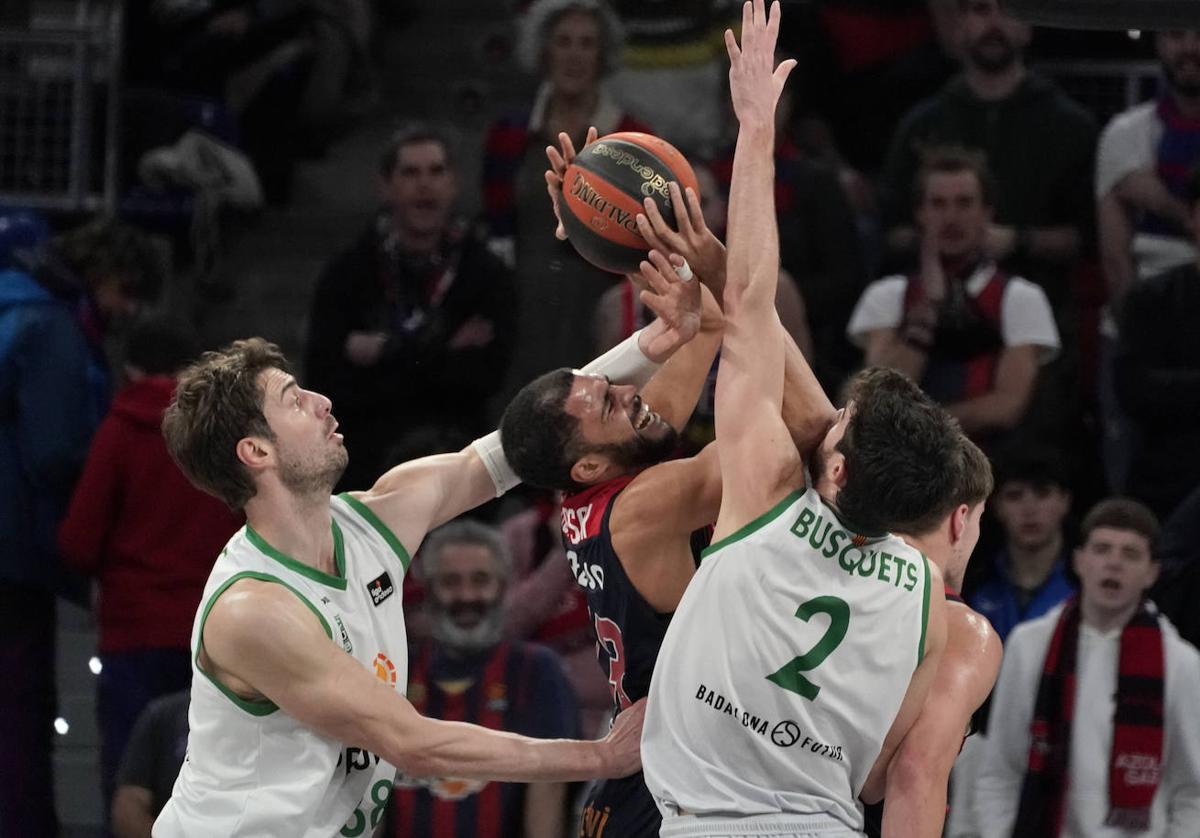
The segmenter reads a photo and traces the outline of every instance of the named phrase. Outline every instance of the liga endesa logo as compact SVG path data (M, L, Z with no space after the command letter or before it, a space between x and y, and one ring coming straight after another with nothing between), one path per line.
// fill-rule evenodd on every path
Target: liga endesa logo
M374 672L377 678L394 688L397 682L397 673L396 666L384 653L380 652L377 655L373 663Z

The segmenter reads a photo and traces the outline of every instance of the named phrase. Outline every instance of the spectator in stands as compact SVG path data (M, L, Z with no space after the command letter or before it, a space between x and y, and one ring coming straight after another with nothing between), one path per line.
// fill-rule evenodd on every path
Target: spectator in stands
M1136 439L1128 417L1120 409L1115 398L1112 367L1118 328L1111 310L1118 310L1135 281L1195 262L1197 254L1193 239L1192 207L1189 202L1188 175L1200 161L1200 30L1181 30L1156 33L1155 42L1166 87L1156 100L1136 106L1114 117L1102 132L1097 153L1096 180L1099 244L1110 304L1101 322L1102 348L1098 395L1103 422L1105 471L1112 491L1125 491Z
M1075 551L1075 567L1081 580L1081 594L1038 619L1018 626L1010 635L993 699L984 763L975 791L983 838L1018 836L1062 836L1066 838L1194 835L1200 819L1200 718L1195 711L1195 696L1200 693L1200 655L1144 597L1160 569L1152 548L1159 524L1148 508L1125 498L1099 502L1083 520L1083 544Z
M369 487L382 470L387 450L405 434L423 425L454 426L471 438L492 428L485 415L485 400L502 384L514 335L515 304L511 272L489 251L483 241L453 216L458 187L454 146L444 132L430 125L411 124L396 133L382 155L380 167L385 207L353 245L325 265L312 301L305 361L308 384L333 399L351 457L340 486Z
M1127 483L1128 493L1145 503L1165 519L1200 482L1200 344L1200 258L1194 260L1135 285L1125 297L1120 323L1120 338L1115 353L1114 377L1119 406L1133 420L1135 431ZM1200 165L1194 169L1186 185L1186 198L1191 212L1194 241L1200 242Z
M154 699L139 716L121 760L111 807L111 828L115 838L150 838L154 820L169 799L186 754L189 729L188 714L190 691L186 689Z
M541 738L575 737L578 733L579 719L574 696L557 657L546 648L503 640L505 597L512 566L503 538L494 528L462 519L433 532L422 549L418 564L428 587L434 638L411 651L408 697L418 711L432 718L462 721ZM567 833L566 783L513 784L445 778L423 778L399 776L393 793L392 824L386 834L402 838L429 838L447 833L489 838L520 836L527 838L560 838Z
M655 133L691 153L712 153L720 138L722 101L726 95L727 60L723 40L723 30L740 22L740 4L724 0L693 0L689 2L648 3L641 0L614 0L613 5L625 28L625 68L613 79L616 98L640 119L649 123Z
M1041 366L1054 356L1060 345L1052 311L1041 288L998 267L986 245L992 223L995 191L985 164L977 153L946 148L931 155L917 176L914 199L922 253L920 269L910 275L889 276L870 284L860 299L846 329L849 337L864 349L867 365L891 366L908 374L960 421L965 432L991 453L1020 434L1022 438L1045 436L1045 431L1026 418Z
M1054 449L1022 447L1005 453L997 462L997 487L989 507L1003 528L1004 545L991 556L990 575L968 599L970 606L987 617L1003 641L1018 623L1039 617L1074 593L1074 586L1069 577L1070 554L1064 528L1072 501L1066 470Z
M152 246L138 230L101 219L48 241L37 255L18 260L23 267L0 269L0 415L0 536L5 547L0 558L0 666L7 680L0 694L0 820L0 833L25 836L54 834L55 826L51 753L56 701L55 675L56 593L67 589L54 536L98 421L105 411L110 392L102 342L106 326L134 312L144 300L155 297L163 279Z
M932 146L958 145L982 150L999 184L984 246L985 255L1044 288L1057 311L1070 303L1069 266L1086 248L1092 226L1091 174L1096 131L1092 117L1051 82L1026 68L1023 53L1031 38L1031 27L1001 10L1000 0L959 0L959 37L963 72L935 96L912 109L896 129L887 158L884 175L884 218L889 248L916 261L921 244L910 217L912 186L924 150Z
M559 146L559 133L568 134L577 150L583 146L589 126L595 126L600 136L617 131L647 131L647 126L628 117L607 94L601 82L615 70L621 55L622 28L611 10L600 0L537 0L520 21L519 56L524 67L541 79L531 111L500 119L488 130L483 167L485 212L492 247L514 265L520 306L513 362L505 392L514 391L536 376L557 366L577 367L591 357L592 344L588 327L598 298L621 279L594 267L578 256L571 244L554 236L557 221L546 193L547 145Z
M102 800L110 802L122 753L140 713L153 698L188 687L191 679L190 643L192 624L212 564L244 518L190 485L169 455L160 428L163 414L174 395L177 373L197 355L195 342L185 324L155 317L135 324L127 338L125 356L126 383L116 394L111 411L98 428L59 532L59 545L66 565L97 580L98 651L102 667L97 682L96 712L100 737Z

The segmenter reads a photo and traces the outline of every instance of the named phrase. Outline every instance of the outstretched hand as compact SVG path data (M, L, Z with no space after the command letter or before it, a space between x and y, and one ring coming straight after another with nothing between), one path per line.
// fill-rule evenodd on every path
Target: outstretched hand
M725 40L730 60L730 90L735 114L742 125L773 126L776 106L788 76L797 62L791 58L776 66L774 56L780 24L780 0L773 0L769 17L763 0L748 0L744 3L740 47L732 30L725 30Z
M550 166L545 172L545 178L557 223L555 235L558 240L567 240L567 234L562 222L560 210L560 199L566 169L574 159L577 153L570 136L562 131L558 136L561 147L561 151L552 145L547 146L546 151ZM588 129L584 145L589 145L597 139L598 130L593 126Z
M670 259L657 251L651 251L647 261L640 262L640 274L629 275L636 287L642 284L646 286L639 294L641 300L658 318L643 331L639 344L644 354L653 361L661 362L670 357L678 348L692 339L699 331L701 323L701 301L700 282L680 279L676 272L684 263L683 258L673 253Z
M644 199L645 212L637 214L636 221L640 233L652 249L664 254L678 254L686 261L719 300L722 294L725 276L725 247L706 225L698 195L690 186L682 194L677 181L667 184L676 223L675 231L668 225L652 198Z

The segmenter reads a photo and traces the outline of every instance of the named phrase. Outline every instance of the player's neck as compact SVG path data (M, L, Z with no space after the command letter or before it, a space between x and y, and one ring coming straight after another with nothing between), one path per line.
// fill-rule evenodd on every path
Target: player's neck
M273 491L260 488L260 492L246 504L245 511L248 525L272 547L292 559L331 575L336 573L329 494L299 496L278 487Z
M1033 590L1039 588L1049 576L1062 554L1063 541L1061 532L1055 532L1052 538L1045 544L1032 547L1027 547L1009 542L1007 546L1009 557L1009 576L1014 585L1027 590Z

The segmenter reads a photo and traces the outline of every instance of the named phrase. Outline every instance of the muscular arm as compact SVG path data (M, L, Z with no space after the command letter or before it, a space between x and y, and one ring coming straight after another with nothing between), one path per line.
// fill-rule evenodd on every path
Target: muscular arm
M563 783L535 783L528 786L525 799L524 824L524 838L561 838L566 832L565 806L567 786Z
M673 427L680 431L691 416L703 390L716 355L721 346L723 331L723 320L719 306L707 288L699 286L702 301L699 333L673 355L642 389L641 396Z
M972 715L987 697L998 674L1002 653L999 637L982 616L959 603L947 603L947 644L928 696L916 721L887 768L883 832L884 838L927 838L940 835L945 819L948 778Z
M438 721L420 716L404 697L329 640L313 613L291 592L274 583L243 579L221 595L210 612L202 633L203 666L237 692L265 697L306 726L335 741L367 747L407 774L526 782L550 780L558 782L632 773L637 767L638 719L599 742L533 739L462 723Z

